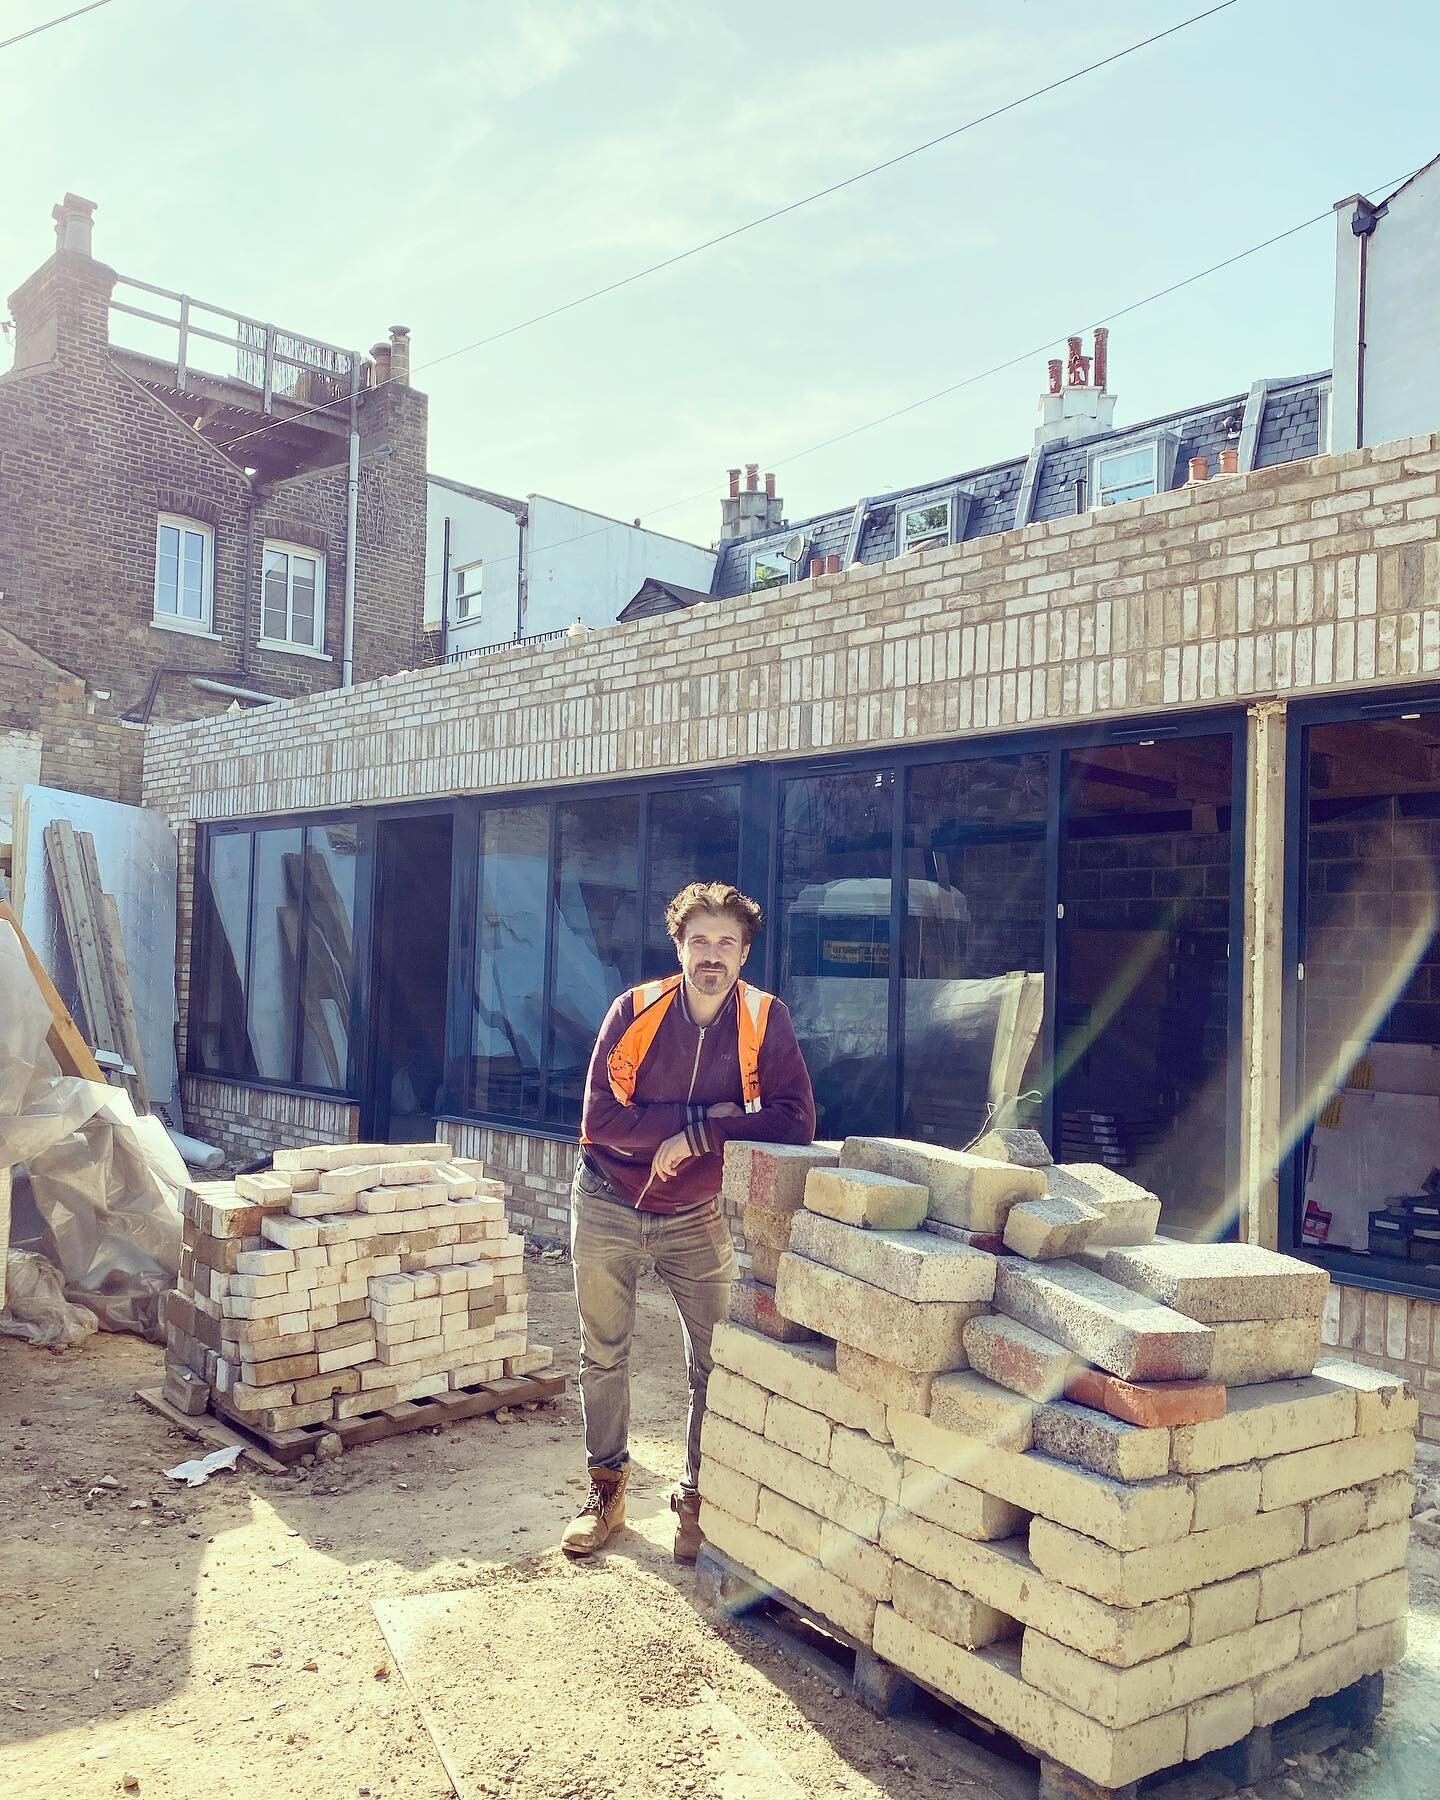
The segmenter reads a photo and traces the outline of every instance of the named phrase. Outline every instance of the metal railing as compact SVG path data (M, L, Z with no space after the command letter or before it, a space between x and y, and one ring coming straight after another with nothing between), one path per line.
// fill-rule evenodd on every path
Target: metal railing
M173 373L176 387L183 392L191 375L206 375L240 383L258 392L262 412L271 412L276 398L306 405L343 405L357 389L362 357L356 352L289 332L268 323L198 299L122 276L115 283L116 295L123 289L165 303L166 311L111 296L110 312L143 322L144 329L117 336L112 322L112 343L162 361Z
M451 651L443 655L443 664L449 665L480 657L496 655L507 650L543 643L556 642L567 639L571 628L567 627L542 633L532 634L506 640L495 644Z

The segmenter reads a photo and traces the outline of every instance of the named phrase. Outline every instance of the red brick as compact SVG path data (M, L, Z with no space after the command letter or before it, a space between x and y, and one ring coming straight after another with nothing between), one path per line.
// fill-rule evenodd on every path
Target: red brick
M757 1281L740 1280L732 1286L730 1315L733 1322L757 1331L773 1339L784 1342L799 1342L812 1340L816 1334L783 1318L775 1304L774 1288Z
M1067 1399L1103 1411L1128 1424L1156 1428L1193 1424L1223 1417L1226 1411L1226 1389L1221 1384L1198 1382L1132 1383L1093 1369L1079 1372L1066 1386Z

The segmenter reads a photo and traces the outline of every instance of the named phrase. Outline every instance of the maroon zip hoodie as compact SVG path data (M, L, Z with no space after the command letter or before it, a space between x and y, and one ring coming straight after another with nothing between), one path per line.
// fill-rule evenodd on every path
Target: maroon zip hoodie
M794 1144L813 1142L816 1119L811 1083L787 1008L777 999L772 1002L759 1059L761 1108L738 1117L706 1118L706 1107L727 1101L744 1106L738 1054L737 999L734 989L718 1015L702 1029L690 1018L683 982L637 1072L633 1103L624 1105L613 1095L608 1076L608 1057L635 1017L634 995L628 990L613 1003L603 1023L590 1062L582 1114L582 1154L627 1203L647 1212L676 1214L716 1196L721 1188L724 1144L731 1139ZM667 1138L684 1131L693 1153L667 1181L651 1180L653 1154Z

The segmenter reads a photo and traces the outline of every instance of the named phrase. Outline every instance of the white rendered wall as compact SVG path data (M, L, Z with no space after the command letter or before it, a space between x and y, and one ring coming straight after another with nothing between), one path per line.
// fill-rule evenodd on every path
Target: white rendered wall
M611 625L647 579L653 577L708 592L716 560L713 551L534 494L530 499L529 572L525 629L527 636L564 628L580 620L591 628Z
M519 566L520 528L518 518L505 508L432 480L427 483L427 542L425 588L425 625L435 631L441 624L445 517L451 520L449 567L451 571L452 613L449 647L451 652L502 642L515 637ZM483 558L484 572L480 618L461 625L453 619L453 570Z

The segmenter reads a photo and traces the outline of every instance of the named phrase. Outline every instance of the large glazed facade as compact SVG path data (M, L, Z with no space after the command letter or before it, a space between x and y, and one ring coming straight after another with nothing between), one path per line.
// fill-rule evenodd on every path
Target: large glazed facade
M563 1231L576 1090L594 1021L613 990L664 963L658 907L690 869L737 876L768 908L754 973L788 998L812 1064L827 1131L892 1130L958 1143L975 1128L977 1076L1005 976L1043 975L1046 1014L1032 1074L1038 1116L1068 1158L1116 1160L1155 1184L1174 1232L1234 1231L1324 1261L1338 1278L1328 1336L1412 1371L1439 1366L1437 1265L1380 1244L1353 1222L1321 1203L1358 1112L1342 1085L1357 1047L1398 1045L1408 1072L1440 1038L1440 987L1430 990L1440 781L1429 725L1440 705L1440 441L1417 439L1208 482L614 629L223 720L154 726L147 741L146 793L181 829L185 868L180 965L188 1019L187 1125L257 1151L293 1137L407 1129L432 1120L504 1169L525 1222L544 1235Z

